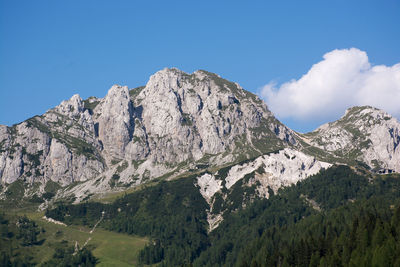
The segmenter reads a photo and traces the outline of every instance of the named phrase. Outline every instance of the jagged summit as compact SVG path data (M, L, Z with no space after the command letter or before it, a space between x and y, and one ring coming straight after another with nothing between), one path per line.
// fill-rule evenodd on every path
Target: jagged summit
M368 124L377 123L381 123L382 120L397 120L389 114L383 110L370 106L354 106L347 109L342 117L335 121L323 124L312 132L317 132L323 129L329 128L330 126L340 124L355 124L353 123L362 124L370 123Z
M225 93L230 92L238 95L236 97L244 97L252 93L246 91L238 84L227 80L223 78L217 74L209 72L205 70L198 70L190 74L176 68L165 68L157 72L151 76L146 86L153 89L160 89L169 90L175 88L181 88L184 90L191 90L195 86L201 83L208 85L209 89L216 89L221 91ZM258 98L255 94L253 97Z
M383 120L387 121L390 120L397 120L394 118L389 114L383 110L370 106L353 106L355 107L348 108L345 112L345 114L335 123L348 123L367 124L382 123Z
M367 112L372 112L376 111L381 112L385 112L376 108L371 106L365 105L367 106L354 106L346 109L345 113L342 117L342 118L347 116L350 115L356 115L366 111Z

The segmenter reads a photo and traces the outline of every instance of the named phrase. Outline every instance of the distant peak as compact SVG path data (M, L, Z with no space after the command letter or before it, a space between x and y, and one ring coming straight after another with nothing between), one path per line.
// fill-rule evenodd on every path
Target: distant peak
M370 106L366 105L364 106L354 106L346 109L345 113L342 117L335 121L326 123L320 126L312 132L317 132L322 130L326 130L334 126L335 127L338 125L344 125L342 124L354 126L357 124L368 124L375 123L373 124L379 123L383 121L388 121L394 119L392 116L383 110Z
M376 119L393 117L383 110L371 106L365 105L367 106L355 106L347 109L342 119L349 117L362 117L366 115L368 115L378 118Z
M374 107L366 105L367 106L354 106L347 109L346 108L345 115L346 116L347 114L356 113L367 110L376 111L380 111L380 110Z

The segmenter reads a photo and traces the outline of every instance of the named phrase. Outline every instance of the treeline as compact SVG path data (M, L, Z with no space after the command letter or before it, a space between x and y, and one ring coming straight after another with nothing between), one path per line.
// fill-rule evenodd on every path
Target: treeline
M56 209L46 211L46 216L68 223L93 225L105 210L105 216L101 226L107 229L125 233L149 236L152 242L139 253L139 261L143 264L160 263L165 266L177 266L189 264L196 266L366 266L381 261L384 256L389 266L398 262L398 240L400 233L396 227L400 201L400 181L398 177L386 176L375 178L355 173L347 166L337 166L331 168L290 187L279 190L279 194L271 195L269 199L256 199L244 209L240 209L229 214L217 229L207 235L206 210L208 206L194 185L194 177L160 183L125 196L111 204L87 203L76 205L59 205Z
M76 252L73 246L63 246L58 248L57 248L52 258L41 265L43 267L51 267L55 266L64 267L82 266L89 267L96 266L97 260L93 255L91 251L86 248L82 248L77 251Z
M11 216L4 213L0 213L0 266L35 266L39 264L42 266L58 266L62 267L75 266L95 266L97 260L90 251L86 249L75 251L72 246L68 246L67 241L52 245L59 246L50 260L46 262L41 262L34 258L36 249L44 244L46 240L42 237L46 231L44 228L38 226L36 223L25 216Z

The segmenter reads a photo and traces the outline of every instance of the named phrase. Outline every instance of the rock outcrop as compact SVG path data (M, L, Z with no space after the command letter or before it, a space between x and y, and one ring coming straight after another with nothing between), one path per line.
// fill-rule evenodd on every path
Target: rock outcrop
M205 173L197 177L196 185L197 185L201 194L210 206L208 213L209 231L213 231L223 219L225 212L239 207L235 206L235 201L240 200L240 207L253 199L257 197L268 198L270 193L277 193L279 188L294 184L312 175L316 174L322 169L330 168L333 164L319 161L314 157L290 148L286 148L276 153L272 153L258 157L256 159L220 169L214 173ZM234 195L240 192L240 196ZM229 204L233 202L233 207Z

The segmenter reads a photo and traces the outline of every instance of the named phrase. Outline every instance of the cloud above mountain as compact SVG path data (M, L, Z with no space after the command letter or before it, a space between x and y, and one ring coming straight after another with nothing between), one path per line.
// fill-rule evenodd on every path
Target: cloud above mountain
M327 120L335 119L344 113L344 110L351 106L370 105L384 110L400 119L400 63L391 66L379 65L373 66L369 61L367 53L356 48L348 49L334 50L325 54L323 60L313 65L307 73L297 80L293 80L279 85L274 82L270 82L262 88L260 93L262 97L267 103L270 109L280 118L292 118L306 121Z

